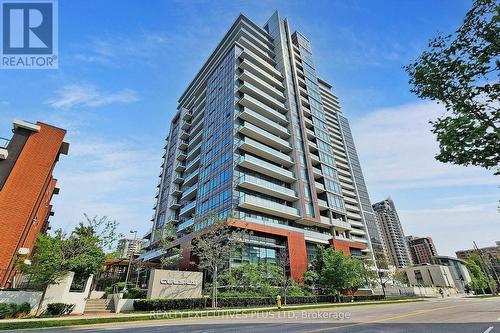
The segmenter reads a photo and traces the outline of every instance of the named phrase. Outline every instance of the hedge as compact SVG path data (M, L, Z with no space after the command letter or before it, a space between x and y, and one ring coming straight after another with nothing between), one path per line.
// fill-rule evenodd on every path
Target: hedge
M29 314L31 310L31 307L29 303L25 302L20 304L12 303L0 303L0 319L8 318L19 317L25 316Z
M162 311L173 310L196 309L202 309L211 305L211 298L194 298L192 299L142 299L134 301L134 309L138 311ZM378 295L370 296L362 296L328 295L320 295L316 296L295 296L287 297L287 304L303 304L326 303L349 302L356 300L373 300L380 299ZM227 297L225 298L218 298L218 306L223 308L238 307L269 306L274 306L276 303L276 298L272 297L248 297L244 298L234 297ZM284 301L282 297L282 302Z

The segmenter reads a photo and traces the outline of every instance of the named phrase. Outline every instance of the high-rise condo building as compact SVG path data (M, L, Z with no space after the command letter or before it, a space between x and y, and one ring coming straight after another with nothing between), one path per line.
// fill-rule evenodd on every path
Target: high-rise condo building
M419 265L426 264L432 264L433 260L432 258L438 255L436 248L431 237L422 237L408 236L406 237L408 244L408 246L413 264Z
M53 126L38 122L36 124L18 120L13 123L12 138L0 138L0 225L1 229L0 238L0 288L9 287L16 287L19 280L17 265L17 261L27 257L33 250L37 236L49 229L49 218L54 214L51 203L52 196L59 193L59 189L55 186L57 182L52 173L61 153L68 154L69 144L64 141L66 131Z
M187 269L191 262L187 245L191 241L194 222L193 214L200 218L212 212L221 217L231 216L235 226L247 228L252 231L241 253L234 254L230 260L230 265L252 262L275 262L278 249L287 248L291 258L290 271L293 279L300 279L316 249L316 245L330 246L354 256L373 259L369 233L376 225L347 119L342 115L337 98L331 91L331 85L318 78L310 41L300 33L291 31L287 21L275 12L262 28L243 15L238 17L179 99L178 109L172 121L166 143L158 189L149 250L142 258L154 261L162 254L154 250L155 234L167 224L175 225L181 237L178 242L183 251L182 269Z
M375 211L385 246L389 263L399 268L406 267L412 263L408 247L400 220L397 213L393 200L390 197L380 202L373 204L373 210Z

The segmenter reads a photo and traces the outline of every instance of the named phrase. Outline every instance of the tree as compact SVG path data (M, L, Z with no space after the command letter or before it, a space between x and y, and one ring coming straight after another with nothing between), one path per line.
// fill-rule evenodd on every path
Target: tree
M495 174L500 174L500 84L498 80L500 73L500 4L493 0L475 0L472 7L467 13L462 26L452 35L443 36L439 35L429 42L430 50L424 51L414 63L404 67L410 77L411 91L421 98L443 103L447 112L433 123L432 131L436 134L440 149L437 160L461 165L472 165L494 170Z
M199 230L193 240L193 253L199 258L199 267L206 270L212 277L212 307L217 307L218 268L230 260L230 254L242 247L242 243L246 233L242 230L235 230L229 223L227 218L219 218L212 214L205 218L195 217L195 230Z
M325 292L333 294L350 290L354 290L366 284L365 270L363 264L360 260L352 258L341 251L335 251L331 248L324 248L318 245L315 258L312 263L312 273L308 271L304 276L304 281L317 289L321 292Z
M225 295L249 297L275 297L277 292L283 283L283 277L281 269L278 265L270 263L248 263L242 265L223 270L219 275L219 281L222 287L226 290Z
M283 248L278 251L276 259L278 265L281 271L282 277L282 281L281 285L282 289L284 302L283 303L285 306L287 303L287 289L291 286L293 282L291 278L288 273L290 265L290 256L287 248Z
M466 261L467 265L467 269L469 270L471 277L471 288L474 290L481 290L484 295L485 289L489 288L491 293L495 293L496 289L496 284L495 280L491 277L486 276L483 271L482 265L482 260L479 255L473 253Z
M158 245L158 249L162 250L163 254L160 259L161 268L165 268L174 266L178 266L178 264L182 258L182 252L180 248L174 245L174 243L177 239L177 230L174 225L170 224L166 224L161 230L157 232Z
M29 276L30 282L42 288L42 295L38 304L37 315L41 314L42 306L48 285L59 283L60 279L67 275L69 271L75 272L74 280L78 286L92 274L98 273L102 268L102 264L105 258L104 248L110 248L113 243L116 239L116 221L111 221L107 217L97 218L98 217L90 218L85 213L86 223L80 223L70 235L66 236L61 229L56 230L54 235L39 235L36 242L34 251L29 257L28 263L24 262L20 264L20 268L25 274Z
M39 301L36 313L37 317L41 314L43 301L45 297L48 286L56 283L68 273L69 269L62 250L62 244L63 240L62 233L59 229L54 236L46 235L39 235L36 242L36 251L29 257L29 261L20 263L20 269L28 276L32 284L41 288L42 290L42 294Z

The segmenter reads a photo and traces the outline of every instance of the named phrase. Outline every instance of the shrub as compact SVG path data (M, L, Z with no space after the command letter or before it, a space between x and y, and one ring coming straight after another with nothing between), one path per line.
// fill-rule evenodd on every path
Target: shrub
M20 304L12 303L9 304L5 303L0 303L0 319L16 317L24 316L30 313L31 309L31 307L29 303L25 302Z
M74 304L58 303L51 303L47 305L46 314L49 315L57 316L69 314L72 312L75 306Z
M146 299L134 301L134 309L138 311L163 311L189 309L201 309L206 307L206 304L211 304L211 299L207 298L196 298L194 299ZM274 306L276 303L276 297L222 297L218 299L218 305L223 308L242 307ZM322 295L320 296L297 296L287 297L287 304L302 304L326 302L332 303L340 301L336 295Z
M147 289L133 288L128 290L124 293L123 298L126 299L145 299L147 295Z

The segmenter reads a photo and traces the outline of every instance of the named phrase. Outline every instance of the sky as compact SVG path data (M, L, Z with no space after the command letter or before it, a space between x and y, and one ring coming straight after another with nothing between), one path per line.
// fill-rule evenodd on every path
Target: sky
M238 15L242 13L262 26L276 9L288 19L292 29L300 31L311 40L318 74L331 83L350 122L372 203L390 196L394 200L406 235L432 236L439 254L452 255L457 250L471 247L473 239L481 246L490 246L500 239L499 180L489 170L438 163L434 158L439 149L428 123L443 113L442 106L418 99L409 92L408 76L402 68L426 49L428 40L438 32L450 33L459 27L471 1L467 0L374 1L369 0L305 1L136 1L60 0L59 5L59 70L0 70L0 136L9 137L13 119L44 122L65 128L70 146L69 156L61 156L54 174L62 191L53 200L55 216L51 218L52 227L69 231L83 219L83 214L107 216L120 222L119 231L127 235L131 229L143 234L149 229L165 139L171 119L176 111L178 98Z

